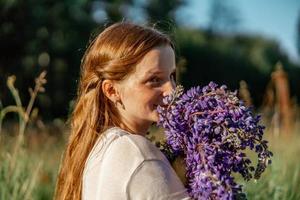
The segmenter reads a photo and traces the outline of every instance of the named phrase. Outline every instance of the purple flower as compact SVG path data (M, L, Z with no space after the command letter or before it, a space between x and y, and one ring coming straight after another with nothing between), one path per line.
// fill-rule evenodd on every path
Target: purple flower
M164 105L158 107L159 119L158 124L164 128L167 142L164 146L169 148L169 151L162 151L176 155L183 154L185 159L186 169L186 175L188 182L187 189L191 197L195 199L245 199L246 197L242 190L242 186L237 184L232 176L232 172L240 173L245 180L249 180L254 177L258 179L265 169L270 161L272 154L268 149L267 141L263 140L263 131L264 127L259 124L260 116L256 116L252 113L251 109L246 107L237 97L237 93L229 91L225 85L220 87L216 84L212 82L202 88L198 86L184 92L182 86L177 87L175 91L163 100ZM258 163L255 169L251 161L243 151L248 148L258 154Z

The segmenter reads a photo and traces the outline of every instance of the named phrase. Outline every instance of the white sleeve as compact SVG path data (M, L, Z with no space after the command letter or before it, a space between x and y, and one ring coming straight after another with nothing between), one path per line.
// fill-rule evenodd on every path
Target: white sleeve
M130 200L180 200L189 200L191 199L188 195L182 183L171 166L167 164L160 160L145 160L135 171L130 180L127 187L127 194Z

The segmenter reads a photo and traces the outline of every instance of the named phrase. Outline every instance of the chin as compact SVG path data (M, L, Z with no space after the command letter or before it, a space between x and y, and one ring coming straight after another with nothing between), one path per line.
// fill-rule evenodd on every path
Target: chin
M152 120L150 121L154 122L157 122L159 120L159 116L157 112L158 111L154 111L154 112L152 116Z

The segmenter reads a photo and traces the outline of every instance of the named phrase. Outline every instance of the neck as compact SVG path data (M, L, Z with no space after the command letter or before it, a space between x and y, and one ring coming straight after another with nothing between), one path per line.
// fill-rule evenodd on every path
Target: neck
M146 123L143 125L138 125L124 122L120 124L120 128L121 128L125 130L129 129L128 131L132 133L133 134L142 135L140 136L145 136L147 133L151 123L149 122L150 123Z

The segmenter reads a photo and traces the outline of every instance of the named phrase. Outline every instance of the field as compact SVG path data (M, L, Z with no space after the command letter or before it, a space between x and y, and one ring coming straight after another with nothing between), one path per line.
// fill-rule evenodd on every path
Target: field
M42 73L36 82L36 87L32 90L31 97L28 105L25 110L21 105L17 90L13 86L14 77L10 78L8 82L8 86L16 102L16 106L9 106L1 109L0 120L0 200L24 200L28 199L41 200L45 200L52 199L55 189L55 184L60 163L64 148L67 141L69 130L67 125L62 119L55 119L49 122L45 123L35 116L33 107L33 103L38 92L42 91L45 81ZM258 181L243 182L240 177L236 177L239 183L244 185L244 189L249 199L295 200L300 199L299 187L300 183L300 167L299 163L300 147L300 120L298 115L300 109L295 107L294 112L297 119L293 128L288 131L283 131L278 128L278 124L268 125L265 131L265 137L269 142L269 146L274 155L272 161L272 165L268 167L266 171ZM162 138L161 130L155 128L151 128L149 137L153 136L158 140ZM10 120L3 120L8 112L13 112L17 113L18 121L11 117ZM264 124L271 124L269 119L263 118Z
M12 132L17 132L17 125L9 124L7 129L2 130L0 151L0 157L1 161L0 170L0 200L13 199L30 199L43 200L52 199L55 187L55 183L61 157L66 141L68 130L62 121L57 120L52 123L41 127L43 128L31 127L29 126L26 131L23 144L19 147L18 152L14 154L17 136L16 134L12 134ZM299 189L300 181L300 167L299 163L300 147L300 137L299 132L288 135L280 134L282 135L275 135L267 129L266 136L270 143L270 149L273 151L274 155L272 164L258 181L242 182L247 193L248 199L273 199L271 200L282 199L292 200L300 199ZM299 130L299 124L295 129Z

